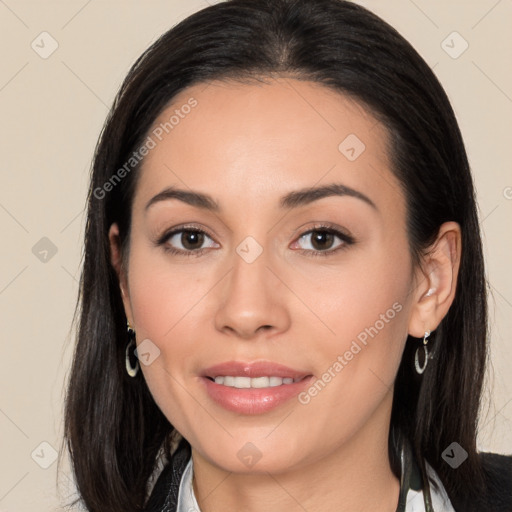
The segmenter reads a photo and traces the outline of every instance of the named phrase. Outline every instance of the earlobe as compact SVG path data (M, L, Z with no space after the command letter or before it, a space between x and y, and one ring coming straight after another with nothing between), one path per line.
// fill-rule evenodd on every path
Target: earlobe
M461 251L461 232L459 224L455 222L446 222L440 228L436 240L426 252L423 258L421 267L417 274L415 291L416 295L412 306L409 324L409 335L416 337L423 337L425 332L435 330L447 313L455 297L457 280L460 263Z

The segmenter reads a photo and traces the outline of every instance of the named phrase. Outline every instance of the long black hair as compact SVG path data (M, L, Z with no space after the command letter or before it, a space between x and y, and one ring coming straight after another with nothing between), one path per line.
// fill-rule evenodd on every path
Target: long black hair
M127 262L132 204L140 163L127 170L126 164L144 141L155 119L178 93L193 84L219 79L249 80L282 75L315 82L356 99L385 125L389 133L389 157L406 199L408 240L413 261L420 264L422 252L434 241L442 223L455 220L462 229L462 256L454 302L433 336L434 357L419 382L414 372L410 353L418 340L408 339L396 380L390 432L390 458L394 472L399 470L393 448L397 439L409 439L422 466L426 461L437 471L450 496L459 493L464 482L466 493L477 495L483 486L482 470L476 447L477 422L487 353L487 321L486 288L480 233L472 179L462 137L446 93L427 64L397 31L365 8L344 0L230 0L204 9L185 19L159 38L132 66L114 101L96 148L89 191L84 260L78 302L77 344L68 387L65 416L65 436L81 498L90 511L141 511L158 450L163 445L167 453L173 428L156 405L143 378L130 379L125 373L126 319L120 295L118 279L110 261L108 234L111 223L118 222L123 258ZM469 455L456 472L442 460L441 452L456 440Z

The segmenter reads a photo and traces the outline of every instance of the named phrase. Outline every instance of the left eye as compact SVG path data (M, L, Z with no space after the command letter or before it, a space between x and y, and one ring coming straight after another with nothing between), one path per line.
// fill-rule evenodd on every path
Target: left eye
M346 235L335 230L323 228L324 229L316 228L318 229L311 230L301 235L297 241L310 239L309 243L310 247L303 247L304 250L310 250L316 252L329 252L334 251L343 245L351 242L350 238ZM333 245L337 237L340 241L337 245Z

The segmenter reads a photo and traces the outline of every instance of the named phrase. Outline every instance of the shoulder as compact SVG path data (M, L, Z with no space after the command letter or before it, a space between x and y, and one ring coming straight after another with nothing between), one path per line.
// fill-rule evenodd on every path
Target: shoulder
M509 508L500 508L499 510L512 510L512 455L504 455L493 453L481 453L480 455L486 476L486 482L489 493L497 498L503 507L507 506Z
M458 496L449 496L456 511L467 512L512 512L512 455L505 455L494 453L483 452L479 454L484 472L485 483L485 487L484 491L477 502L469 502L467 498L460 493Z

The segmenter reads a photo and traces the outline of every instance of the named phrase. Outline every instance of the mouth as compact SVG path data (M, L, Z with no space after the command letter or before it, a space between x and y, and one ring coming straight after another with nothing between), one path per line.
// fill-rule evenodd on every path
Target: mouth
M283 404L301 392L313 379L313 374L307 371L297 370L275 363L267 361L245 362L230 361L206 369L201 376L207 395L217 404L228 410L242 414L260 414L271 410Z
M229 387L233 387L239 389L250 389L248 388L258 389L292 384L293 383L302 380L301 378L295 379L290 377L268 376L255 377L235 376L217 376L214 378L206 377L217 384Z

